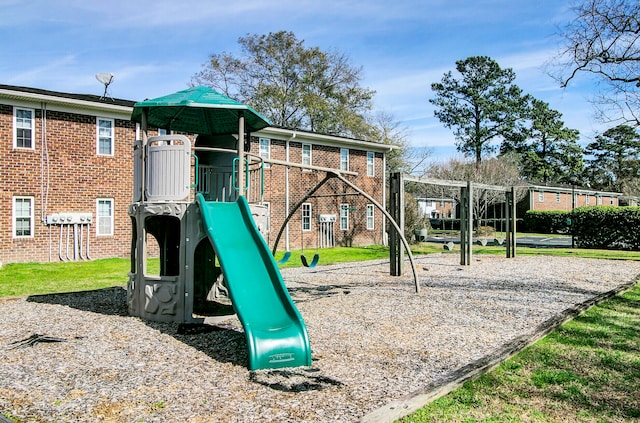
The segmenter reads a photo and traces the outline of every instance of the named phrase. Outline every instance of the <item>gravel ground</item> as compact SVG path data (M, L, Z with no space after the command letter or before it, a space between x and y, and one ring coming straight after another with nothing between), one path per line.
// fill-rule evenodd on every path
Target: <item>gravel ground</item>
M282 270L284 279L308 327L313 353L313 367L251 372L247 370L247 352L241 326L234 316L206 325L189 326L151 322L127 315L125 289L115 288L86 292L0 300L0 412L22 421L77 422L352 422L362 419L385 420L370 413L439 386L446 385L462 368L496 353L519 339L536 339L545 323L571 308L635 280L640 273L640 262L550 257L518 257L513 259L491 256L475 256L472 267L458 266L458 255L440 254L416 257L422 290L415 295L410 269L405 277L390 277L388 260ZM20 348L15 343L35 334L64 339L64 342L42 342Z

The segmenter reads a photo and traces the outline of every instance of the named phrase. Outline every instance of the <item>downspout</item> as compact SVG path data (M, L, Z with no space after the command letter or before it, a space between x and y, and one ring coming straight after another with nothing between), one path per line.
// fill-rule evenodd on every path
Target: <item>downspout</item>
M41 102L41 163L40 188L41 210L41 222L46 223L46 218L50 180L49 156L47 142L47 110L45 102ZM51 246L52 248L50 237L49 250L49 261L52 262Z
M285 211L286 211L285 215L289 215L290 202L289 179L290 167L287 166L285 169ZM296 138L296 132L294 131L290 137L286 140L285 147L285 159L288 163L290 159L290 141ZM288 222L285 228L285 251L290 251L290 244L289 227Z

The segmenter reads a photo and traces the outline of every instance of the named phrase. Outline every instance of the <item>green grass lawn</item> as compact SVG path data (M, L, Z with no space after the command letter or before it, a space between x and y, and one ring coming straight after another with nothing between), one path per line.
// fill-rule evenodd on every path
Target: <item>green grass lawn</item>
M50 263L24 263L8 264L0 268L0 298L4 297L79 291L126 285L130 263L128 259L102 259L84 262ZM340 247L317 250L320 257L319 265L377 259L388 259L389 251L387 247L373 245L366 247ZM519 247L516 254L525 255L555 255L587 257L609 259L640 260L640 252L609 250L555 249L542 249ZM425 243L414 244L411 249L415 255L437 253L459 254L459 245L454 251L446 252L441 243ZM489 246L483 247L474 245L474 254L505 254L505 248ZM301 266L300 250L293 250L289 261L281 266L282 268ZM147 266L151 275L158 266L158 259L150 259ZM310 260L317 251L314 249L305 249L304 254ZM283 256L284 252L279 252L275 255L277 260Z
M130 265L129 260L121 259L103 259L84 262L47 263L20 263L4 265L0 270L0 297L32 295L91 290L115 286L122 286L126 284Z

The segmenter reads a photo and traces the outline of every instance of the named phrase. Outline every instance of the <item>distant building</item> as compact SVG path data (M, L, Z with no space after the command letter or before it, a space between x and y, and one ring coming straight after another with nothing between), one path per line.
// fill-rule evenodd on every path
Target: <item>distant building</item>
M416 198L420 211L422 215L431 219L454 218L457 214L457 201L450 198Z
M623 193L600 191L581 187L540 185L531 184L526 187L526 195L522 198L518 204L518 213L520 214L529 210L562 211L571 211L572 208L586 206L619 206Z

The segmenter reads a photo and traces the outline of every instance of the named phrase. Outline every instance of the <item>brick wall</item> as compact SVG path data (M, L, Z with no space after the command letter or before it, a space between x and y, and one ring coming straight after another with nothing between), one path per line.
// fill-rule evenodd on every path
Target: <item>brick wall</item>
M315 193L316 197L305 201L311 205L312 210L311 231L302 231L302 209L297 210L289 222L289 240L291 249L304 247L314 249L318 244L318 215L323 214L335 215L337 220L334 226L336 245L352 244L357 245L369 245L382 242L383 226L383 213L374 208L374 230L366 230L366 206L371 203L362 196L347 195L354 192L338 179L332 179L327 182ZM268 245L273 246L286 217L286 179L287 167L278 165L273 165L265 171L265 190L264 201L271 205L271 230L267 237ZM384 171L382 154L376 153L374 167L375 173L373 177L367 176L366 151L350 149L349 170L357 172L358 176L346 176L349 180L374 198L378 203L383 204ZM306 170L292 167L289 170L289 205L291 209L300 202L304 195L322 181L326 172ZM340 165L340 147L312 144L311 157L311 165L339 169ZM271 159L286 160L286 144L285 140L271 139ZM289 161L302 164L302 146L305 142L289 142ZM349 212L349 228L345 231L340 230L340 204L349 204L350 208L356 209ZM252 140L252 152L258 152L258 138ZM278 249L285 249L284 233L278 244Z
M619 206L618 197L605 193L585 192L582 190L577 190L575 194L575 201L572 202L572 196L571 192L555 192L551 190L532 189L528 200L532 210L553 211L570 211L573 207L594 206L598 205L607 206Z
M96 236L96 226L92 225L89 236L90 254L92 258L117 257L127 257L129 253L131 233L131 224L127 211L132 195L132 148L135 135L135 124L128 120L114 119L114 156L99 156L96 152L96 116L48 110L44 121L42 110L35 110L34 150L13 149L13 106L1 105L0 110L0 154L2 185L0 192L0 262L58 261L60 227L44 224L44 218L51 214L70 212L89 212L96 218L97 198L114 199L114 236ZM34 197L34 227L33 238L14 238L12 231L12 208L14 196ZM63 234L64 250L66 250L67 234L65 229ZM46 137L43 137L43 121L46 125Z

